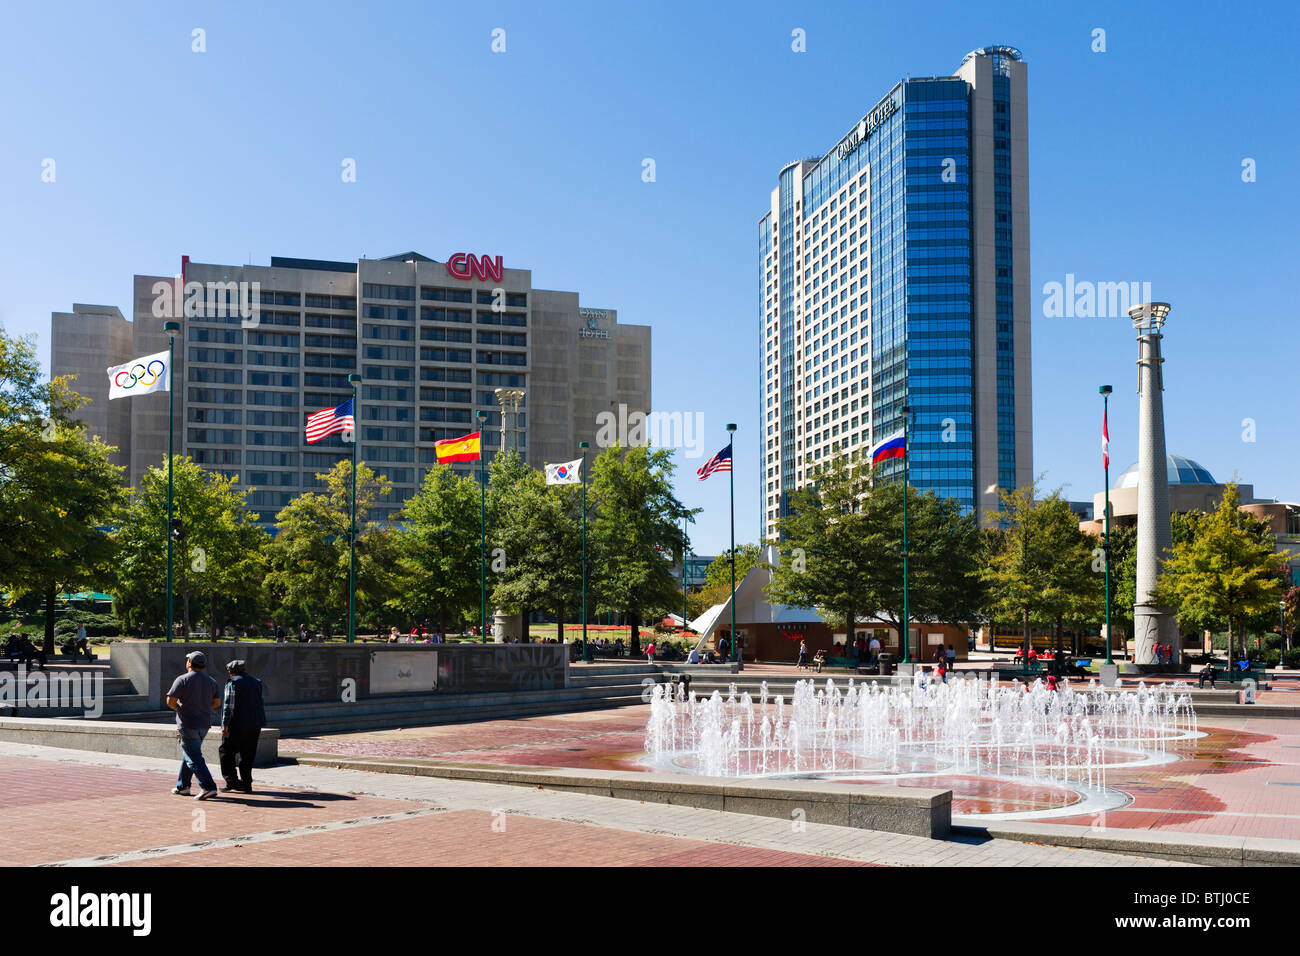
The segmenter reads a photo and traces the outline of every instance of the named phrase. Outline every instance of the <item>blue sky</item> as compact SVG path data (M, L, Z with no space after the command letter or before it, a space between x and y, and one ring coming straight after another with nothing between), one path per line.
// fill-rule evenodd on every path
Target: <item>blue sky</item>
M1165 339L1168 448L1201 461L1220 480L1236 474L1261 496L1300 499L1290 366L1300 194L1292 168L1300 149L1293 92L1297 14L1289 4L1108 3L748 4L123 3L42 3L10 8L0 49L0 122L6 147L0 154L0 321L10 333L35 333L48 360L49 313L79 301L128 307L133 273L173 274L183 253L197 261L268 264L271 255L348 259L417 250L440 260L456 250L503 254L506 265L531 269L536 287L581 291L584 306L619 308L621 321L653 326L655 408L705 414L707 455L725 442L725 422L736 421L737 541L757 537L759 448L756 223L786 161L824 152L902 76L949 75L973 47L1015 44L1029 63L1034 462L1046 485L1081 500L1100 488L1098 384L1110 383L1113 471L1136 459L1136 345L1127 319L1044 318L1041 289L1071 273L1082 281L1150 281L1154 297L1174 304ZM677 474L683 500L705 510L692 534L696 552L713 553L728 543L726 475L699 484L686 460ZM206 53L191 52L192 29L206 30ZM357 182L341 182L343 159L356 159ZM491 52L493 29L505 29L506 52ZM656 182L642 182L642 159L655 159ZM806 53L791 51L793 29L806 31ZM1257 181L1242 182L1243 159L1255 160ZM44 159L55 159L55 182L40 181ZM1105 30L1105 53L1092 50L1095 29ZM1243 419L1254 420L1254 441L1243 441Z

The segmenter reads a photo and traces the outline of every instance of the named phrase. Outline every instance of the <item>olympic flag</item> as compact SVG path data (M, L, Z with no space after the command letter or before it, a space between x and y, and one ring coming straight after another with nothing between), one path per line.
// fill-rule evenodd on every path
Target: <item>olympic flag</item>
M109 399L134 397L157 391L170 391L170 378L168 367L168 351L164 351L136 359L124 364L108 368L107 372L109 381Z

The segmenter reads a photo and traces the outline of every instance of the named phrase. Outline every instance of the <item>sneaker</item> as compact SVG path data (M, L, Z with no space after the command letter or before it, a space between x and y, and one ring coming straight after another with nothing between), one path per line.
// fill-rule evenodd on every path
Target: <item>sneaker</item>
M171 790L172 795L180 795L187 796L191 795L191 791L190 787L182 788L178 786Z
M194 798L197 800L206 800L218 795L218 791L215 789L210 790L203 790Z
M239 784L227 782L220 788L226 792L238 792L243 789Z

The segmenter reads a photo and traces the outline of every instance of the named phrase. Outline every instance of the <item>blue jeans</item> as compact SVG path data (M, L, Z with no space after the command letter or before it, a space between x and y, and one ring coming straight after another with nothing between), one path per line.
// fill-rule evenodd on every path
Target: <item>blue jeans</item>
M190 787L192 777L197 777L201 789L210 791L218 789L206 764L202 751L202 745L209 728L200 729L180 729L178 733L183 759L176 787L183 790Z

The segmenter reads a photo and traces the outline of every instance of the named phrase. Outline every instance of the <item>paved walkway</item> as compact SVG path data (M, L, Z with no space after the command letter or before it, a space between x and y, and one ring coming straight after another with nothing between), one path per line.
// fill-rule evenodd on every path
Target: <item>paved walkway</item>
M1170 866L1165 861L1000 840L929 840L917 837L510 786L287 765L257 772L254 795L223 796L203 803L169 794L179 761L0 743L0 865L170 866L399 865L552 866L556 865L789 866L818 865L969 866Z

